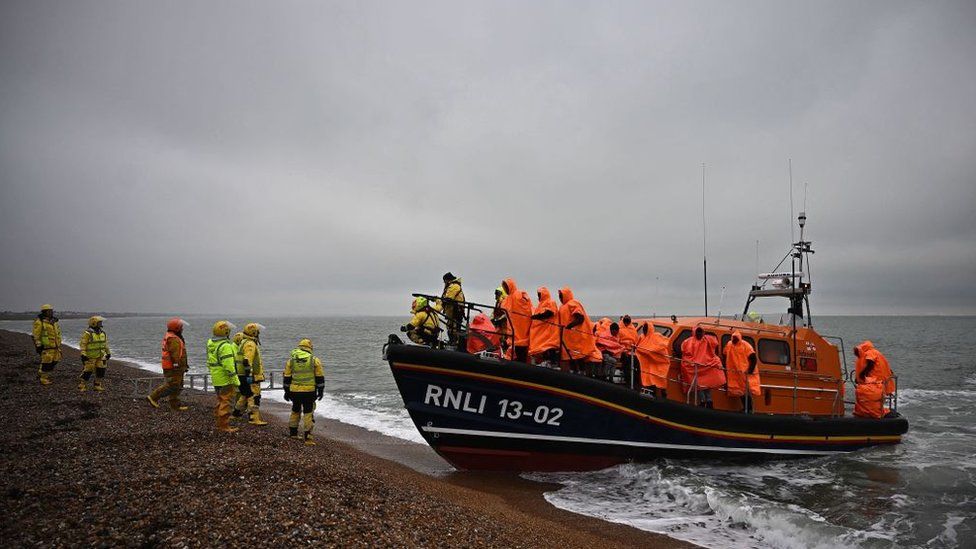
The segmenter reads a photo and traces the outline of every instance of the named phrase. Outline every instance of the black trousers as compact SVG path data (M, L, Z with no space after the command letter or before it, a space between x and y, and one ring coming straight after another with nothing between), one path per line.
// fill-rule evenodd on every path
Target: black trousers
M298 412L306 414L311 414L314 409L316 394L313 390L309 392L305 392L291 393L292 405L292 412Z

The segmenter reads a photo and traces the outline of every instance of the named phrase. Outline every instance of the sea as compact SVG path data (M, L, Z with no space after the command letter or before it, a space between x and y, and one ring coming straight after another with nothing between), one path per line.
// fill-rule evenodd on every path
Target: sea
M898 410L910 421L910 430L899 445L869 449L838 456L747 464L718 460L673 460L626 464L590 473L527 474L523 476L561 486L545 494L547 501L556 507L692 542L704 547L760 548L867 547L976 547L976 317L815 317L815 328L822 334L842 337L850 362L852 345L869 338L886 355L899 378ZM408 319L393 317L231 317L239 328L249 321L263 324L262 347L267 369L282 368L290 352L304 336L311 338L326 367L327 393L317 414L420 444L424 443L405 411L389 369L380 356L383 343ZM114 357L132 362L153 373L159 373L159 346L167 318L159 317L110 318L104 322ZM205 343L216 317L190 316L186 335L192 372L206 370ZM86 320L62 320L65 342L76 347ZM31 321L1 321L0 328L29 333ZM62 363L57 369L80 369L80 364ZM280 393L270 393L265 398L280 399Z

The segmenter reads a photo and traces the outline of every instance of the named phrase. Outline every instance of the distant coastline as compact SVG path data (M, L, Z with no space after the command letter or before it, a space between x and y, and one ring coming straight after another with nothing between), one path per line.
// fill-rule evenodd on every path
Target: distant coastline
M56 316L60 319L86 319L96 315L111 318L166 316L165 314L155 313L112 312L90 312L68 311L56 311ZM0 314L0 320L30 320L38 316L38 312L34 311L30 312L24 312L2 311Z

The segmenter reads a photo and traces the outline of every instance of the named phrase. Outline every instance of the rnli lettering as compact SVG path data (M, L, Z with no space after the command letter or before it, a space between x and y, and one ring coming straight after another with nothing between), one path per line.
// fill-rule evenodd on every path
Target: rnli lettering
M432 384L428 384L425 395L424 404L459 410L465 412L483 414L487 401L487 397L483 395L477 398L470 392L457 389L445 388Z
M423 403L429 405L457 410L470 413L485 414L488 399L486 395L477 395L471 392L458 389L447 388L432 384L428 384L426 390ZM497 402L499 412L498 417L513 420L530 420L538 424L559 426L564 413L561 408L542 405L533 408L515 400L502 399Z

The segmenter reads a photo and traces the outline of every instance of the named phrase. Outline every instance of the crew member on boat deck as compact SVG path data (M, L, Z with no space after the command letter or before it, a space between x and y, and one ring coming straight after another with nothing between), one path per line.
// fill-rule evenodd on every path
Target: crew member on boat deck
M488 316L483 313L478 313L470 322L466 344L466 351L472 354L484 352L495 354L500 356L501 351L500 346L500 337Z
M893 373L885 356L874 347L873 343L868 339L853 348L856 359L855 370L855 375L856 381L864 380L866 377L871 376L884 383L884 394L889 395L894 394L896 387L896 383L893 377Z
M448 339L451 346L455 346L459 343L459 339L462 319L464 316L463 306L459 304L465 301L465 297L461 285L462 280L454 276L451 272L443 274L444 289L442 295L442 306L447 326Z
M236 387L240 382L236 372L235 362L236 346L229 338L229 334L234 328L232 324L224 319L215 323L212 328L212 338L208 339L206 346L209 372L217 397L217 402L215 410L216 427L219 431L231 433L239 430L229 425L230 413L230 402L236 391Z
M596 338L593 331L594 326L581 303L575 299L572 290L567 286L559 290L558 295L561 305L559 311L559 321L561 328L561 358L572 373L581 373L586 363L597 363L602 361L602 354L596 347Z
M527 363L530 335L530 329L532 310L532 304L531 299L527 292L518 288L514 279L509 278L502 282L502 288L506 296L502 302L502 306L511 324L512 330L513 359L517 361Z
M38 371L39 381L43 386L51 383L50 375L62 357L60 348L62 341L61 331L58 318L54 316L53 306L49 304L43 304L39 314L33 323L32 332L35 348L40 358L40 366Z
M409 339L415 343L432 347L436 346L440 329L438 320L427 299L423 297L417 297L413 302L411 310L414 315L408 324L401 326L401 331L406 333Z
M158 402L164 397L168 397L170 409L176 411L182 411L187 410L187 406L182 403L179 397L183 387L183 377L188 368L187 355L183 332L188 323L181 318L173 318L168 321L166 326L167 330L161 342L161 365L165 379L164 383L156 387L147 398L151 406L159 408Z
M260 345L260 332L265 328L261 325L256 323L249 323L244 327L242 342L240 346L241 359L244 371L244 379L240 379L241 384L246 383L250 385L250 391L253 395L246 400L247 407L245 411L250 417L247 423L257 426L263 426L268 424L260 416L261 395L261 383L264 379L263 363Z
M667 399L668 374L671 362L669 352L669 340L654 329L650 323L645 323L640 330L641 338L636 345L636 354L639 361L640 379L637 383L644 389L649 391L656 398Z
M83 392L87 390L87 383L94 372L95 378L92 388L97 391L103 391L103 379L105 375L107 363L111 356L107 340L107 336L103 329L104 318L100 316L91 316L88 322L88 328L82 333L79 344L83 369L79 383L79 390Z
M324 374L321 360L312 354L313 345L310 339L305 338L299 341L298 348L292 350L290 358L287 362L283 375L284 397L286 401L291 401L292 407L289 422L289 434L291 438L299 439L298 427L301 420L304 430L303 436L306 446L315 445L312 435L314 424L314 411L316 404L316 399L321 401L324 396Z
M619 340L622 347L622 352L619 358L619 362L625 379L635 379L635 386L639 381L640 374L638 365L633 358L634 354L634 348L639 338L636 325L634 325L629 315L624 315L620 320L619 326L620 328Z
M890 411L884 407L885 393L885 381L872 375L868 375L862 378L859 378L856 384L856 401L853 414L858 417L881 419Z
M500 286L495 291L495 305L492 312L492 316L491 320L495 327L496 332L500 333L500 341L504 358L511 358L511 342L509 336L511 333L511 328L508 315L503 305L507 295L504 288Z
M614 371L618 364L623 349L619 342L619 325L612 322L604 327L597 326L597 334L596 345L602 354L602 362L594 366L594 371L589 375L596 378L608 381L612 380Z
M698 325L693 332L693 336L686 339L681 345L682 359L681 365L682 381L684 385L697 387L699 401L699 405L709 408L713 407L711 390L722 387L726 385L726 377L723 371L721 360L717 355L718 341L713 335L704 333L702 327Z
M743 408L746 413L753 413L753 397L761 396L761 388L756 353L750 344L742 338L741 333L737 330L733 330L730 340L726 344L724 351L729 397L740 397L743 402Z
M555 366L559 364L560 332L558 321L558 307L552 299L548 287L541 287L537 289L538 305L533 311L530 329L529 353L534 363L549 366Z

